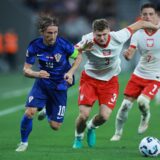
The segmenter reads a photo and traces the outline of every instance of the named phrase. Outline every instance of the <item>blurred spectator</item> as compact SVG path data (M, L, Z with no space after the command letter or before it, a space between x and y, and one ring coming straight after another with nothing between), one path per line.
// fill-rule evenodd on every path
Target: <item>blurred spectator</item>
M0 58L3 54L3 48L4 50L3 41L3 35L4 34L0 33Z
M17 68L16 60L17 58L16 59L18 48L18 36L16 32L15 33L13 29L9 29L4 35L4 51L6 59L9 65L11 71L15 71Z
M63 34L69 39L73 42L76 43L80 40L79 38L83 35L91 31L91 30L90 26L86 18L81 16L76 12L74 12L70 13L67 17L66 22L65 20L64 25L62 31L64 32Z

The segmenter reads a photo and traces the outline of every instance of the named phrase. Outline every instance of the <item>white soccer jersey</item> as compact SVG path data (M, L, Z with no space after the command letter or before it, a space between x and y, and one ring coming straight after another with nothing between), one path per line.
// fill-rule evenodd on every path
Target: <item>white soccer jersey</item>
M131 34L130 30L126 28L116 32L110 32L106 45L104 46L103 47L95 43L93 46L93 50L89 52L83 52L85 53L88 60L85 65L85 70L88 75L96 79L107 81L111 79L114 76L118 75L120 72L121 71L120 66L120 58L119 56L123 47L123 44L130 38ZM89 33L89 34L83 36L81 41L77 44L77 46L81 46L87 41L93 41L93 33Z
M155 32L151 35L148 34L146 30L142 29L141 29L134 34L131 39L131 44L132 46L137 48L139 53L141 54L140 60L134 71L134 74L145 79L148 79L160 81L160 29Z

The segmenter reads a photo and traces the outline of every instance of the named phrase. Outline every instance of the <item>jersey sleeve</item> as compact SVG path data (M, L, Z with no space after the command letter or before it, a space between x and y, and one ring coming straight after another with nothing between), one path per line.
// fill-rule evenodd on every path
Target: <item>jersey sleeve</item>
M88 40L88 42L93 40L93 33L89 33L89 34L82 36L82 37L81 41L76 44L75 47L82 47Z
M131 47L136 48L137 48L138 42L138 32L136 32L132 35L131 39L130 44Z
M120 43L124 43L131 37L132 33L130 30L131 29L125 28L124 29L114 32L115 31L111 32L111 34L112 38L116 40L116 41Z
M36 59L36 53L34 48L33 45L29 45L26 52L26 63L30 64L34 64Z

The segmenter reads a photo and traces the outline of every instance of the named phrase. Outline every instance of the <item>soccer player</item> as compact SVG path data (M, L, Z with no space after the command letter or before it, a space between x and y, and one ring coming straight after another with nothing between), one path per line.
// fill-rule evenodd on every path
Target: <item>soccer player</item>
M118 95L119 86L118 82L118 78L117 76L120 72L120 60L119 56L123 47L123 44L131 37L132 33L136 31L141 28L147 28L145 27L156 29L160 26L155 25L150 22L143 21L139 21L119 31L115 32L110 32L109 24L106 19L98 19L93 22L92 27L93 32L83 36L81 41L77 44L77 48L83 52L86 56L88 60L85 65L85 69L82 73L80 81L79 94L79 98L78 102L79 106L79 114L76 120L75 139L73 144L73 148L82 148L82 140L84 136L84 131L87 126L87 140L89 147L93 147L96 142L96 138L95 129L105 123L109 118L115 106ZM99 112L86 124L91 110L93 105L97 99L99 103ZM88 42L87 47L85 46L86 42ZM92 45L88 43L93 43Z
M140 53L141 57L138 64L130 78L130 79L125 89L124 94L124 100L123 100L120 108L119 109L116 117L115 132L114 136L111 139L111 141L119 141L121 138L124 124L128 117L128 112L131 110L134 100L138 100L137 101L141 115L141 120L138 129L138 133L141 134L145 132L147 130L150 117L150 102L154 97L158 91L160 87L160 46L159 44L160 40L160 29L156 30L150 29L142 29L133 34L129 48L124 52L124 55L127 60L130 60L133 56L136 50ZM151 3L147 3L141 6L141 19L150 22L155 25L159 23L157 15L155 6Z
M39 19L39 24L38 29L42 36L32 41L27 48L26 59L24 66L24 72L25 76L32 78L36 78L34 84L28 96L26 104L26 109L22 119L20 128L21 136L21 141L16 151L18 152L22 152L26 150L28 146L28 138L31 132L32 128L32 123L33 117L38 110L46 106L46 110L48 119L50 126L53 130L58 130L63 122L64 116L66 110L67 96L67 89L74 84L74 80L73 75L79 65L81 61L81 55L78 51L71 43L64 39L58 36L58 22L56 18L49 16L41 16ZM32 70L32 67L37 57L39 64L39 71ZM72 67L69 62L69 58L75 59L74 64L73 62Z

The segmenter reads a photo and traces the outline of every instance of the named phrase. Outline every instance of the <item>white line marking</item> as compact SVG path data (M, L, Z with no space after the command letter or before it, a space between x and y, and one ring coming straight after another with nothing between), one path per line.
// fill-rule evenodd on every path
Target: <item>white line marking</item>
M23 105L17 105L19 106L15 106L11 108L0 111L0 117L6 115L16 112L20 110L24 109Z
M22 105L15 106L11 108L0 111L0 117L13 113L23 109L25 109L24 104L20 104ZM71 97L78 91L77 88L71 88L69 91L68 98Z
M2 94L0 98L3 99L7 99L13 97L11 98L16 97L18 97L23 95L27 93L30 88L27 88L18 90L15 91L7 92L3 94Z

